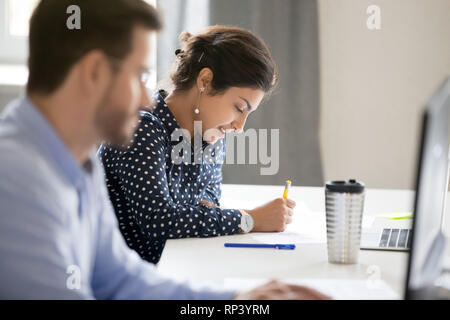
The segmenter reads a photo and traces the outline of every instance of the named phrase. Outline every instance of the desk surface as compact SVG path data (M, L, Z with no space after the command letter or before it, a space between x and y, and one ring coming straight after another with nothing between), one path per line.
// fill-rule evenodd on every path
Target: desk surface
M409 253L403 252L360 250L359 264L351 265L328 264L326 243L314 244L298 244L295 250L256 249L246 248L224 248L224 242L256 242L249 234L208 238L195 238L168 240L161 259L157 266L160 272L180 280L187 280L198 284L212 283L222 286L226 278L261 278L294 279L317 278L368 279L375 276L389 284L393 290L402 296ZM373 215L397 211L413 211L414 192L405 190L382 190L366 189L364 215ZM282 196L284 186L223 185L222 192L222 203L229 207L244 208L251 202L262 204L274 198ZM324 212L324 189L319 187L292 187L288 197L298 202L302 201L311 212Z

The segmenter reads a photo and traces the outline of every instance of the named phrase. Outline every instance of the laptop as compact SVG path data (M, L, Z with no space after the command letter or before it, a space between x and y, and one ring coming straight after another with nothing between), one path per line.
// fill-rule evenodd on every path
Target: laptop
M441 275L445 248L445 238L442 232L442 213L445 209L445 198L448 182L449 137L450 81L448 77L430 100L423 115L421 134L420 148L416 178L416 188L413 219L387 222L383 219L376 219L368 230L372 230L373 234L364 236L366 240L373 248L391 250L405 250L410 248L404 290L400 295L392 290L388 284L381 280L373 284L369 279L363 280L345 279L307 279L285 280L290 283L310 286L336 299L435 299L438 291L434 285ZM225 280L225 287L244 289L249 289L265 282L265 279L253 279L231 278Z
M445 211L448 186L449 162L450 157L449 150L450 78L447 78L431 99L428 104L423 117L421 147L418 171L416 179L416 193L414 207L414 216L412 228L411 243L405 288L405 299L435 299L435 282L440 276L443 269L443 260L445 256L445 237L442 230L443 218Z
M423 176L422 181L423 186L422 191L434 204L427 209L433 211L433 215L428 217L426 223L428 226L424 227L428 231L429 225L433 225L435 229L442 228L444 214L445 214L449 174L448 133L448 120L449 113L447 104L449 99L448 84L448 79L433 96L428 103L427 108L423 117L421 151L420 151ZM377 217L369 228L363 228L361 234L361 243L360 248L363 250L377 250L408 251L411 247L413 235L412 229L413 219L407 219L395 220Z
M365 250L379 250L402 251L407 251L411 248L412 232L412 219L393 220L384 218L377 217L372 224L370 228L363 228L361 232L361 240L360 249Z
M435 285L441 275L445 253L445 238L442 231L443 217L446 206L446 200L449 178L449 160L450 82L448 77L428 102L422 118L420 149L416 177L416 190L414 204L413 219L397 220L386 222L387 219L376 219L366 235L362 234L362 239L365 239L365 245L372 245L373 248L389 250L403 250L410 249L403 295L403 299L435 299L439 291ZM386 284L373 290L367 287L358 289L357 285L362 286L361 282L341 280L331 291L337 292L336 298L347 299L363 299L371 297L385 299L396 298ZM339 291L344 289L350 294L346 296ZM352 288L359 294L352 294ZM369 232L374 232L370 238ZM315 288L320 290L320 285Z
M416 190L414 204L413 219L397 220L386 222L387 219L380 218L375 220L371 228L373 235L371 240L369 235L365 235L366 245L371 244L378 249L395 250L404 250L410 248L403 295L398 297L386 283L382 282L375 288L368 288L367 281L342 279L328 280L323 279L307 280L305 283L338 299L432 299L439 298L440 288L435 286L436 280L440 278L443 267L443 262L445 255L445 238L442 231L443 215L445 211L448 186L449 163L450 81L448 77L428 102L422 118L420 149L416 177Z

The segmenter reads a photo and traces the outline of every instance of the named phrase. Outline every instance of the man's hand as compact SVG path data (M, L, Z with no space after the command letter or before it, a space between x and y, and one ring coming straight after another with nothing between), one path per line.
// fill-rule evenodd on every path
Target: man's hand
M330 300L330 297L315 290L304 286L288 284L281 282L277 280L273 280L263 285L249 291L245 292L238 293L234 298L237 300Z

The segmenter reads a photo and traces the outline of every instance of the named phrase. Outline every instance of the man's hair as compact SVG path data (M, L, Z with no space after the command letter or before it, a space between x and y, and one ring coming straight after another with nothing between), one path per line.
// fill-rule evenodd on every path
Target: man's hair
M28 60L29 74L27 86L27 91L48 94L54 91L63 83L71 68L85 55L93 50L100 50L108 57L123 60L132 50L132 32L137 25L156 31L162 28L162 23L156 9L142 0L41 0L34 11L30 20L29 45L29 56ZM80 29L69 29L66 22L73 13L67 13L67 8L72 5L77 5L80 9Z

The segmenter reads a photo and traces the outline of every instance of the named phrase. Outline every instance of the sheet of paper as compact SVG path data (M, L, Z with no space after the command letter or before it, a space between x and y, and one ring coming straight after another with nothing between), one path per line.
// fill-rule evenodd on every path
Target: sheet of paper
M256 241L264 243L296 244L307 243L326 243L326 227L324 214L311 212L304 202L297 202L296 208L294 210L294 214L292 219L292 223L289 224L284 232L256 233L249 233Z
M317 243L326 243L326 237L324 240L322 236L311 235L285 231L280 233L251 233L252 238L258 242L270 244L297 244L308 243L312 244Z
M340 300L391 300L400 299L399 295L391 289L388 284L381 280L374 281L369 279L365 280L343 279L289 279L283 281L288 283L307 286L315 289L335 299ZM246 291L268 282L268 279L229 278L224 279L224 286L226 289Z
M287 229L283 232L277 233L249 233L256 241L264 243L276 244L304 244L308 243L313 244L322 243L326 243L327 239L326 230L326 224L325 213L317 212L311 212L305 211L305 213L295 216L292 223L288 225ZM375 216L363 216L362 228L370 228L376 218Z
M292 223L288 225L285 231L277 233L276 232L250 233L250 234L257 242L275 244L304 244L308 243L313 244L322 243L326 243L326 223L325 212L312 212L303 201L297 201L293 216ZM242 199L227 203L221 207L234 208L254 208L262 204L257 202ZM362 228L370 228L376 216L364 216L362 224Z

